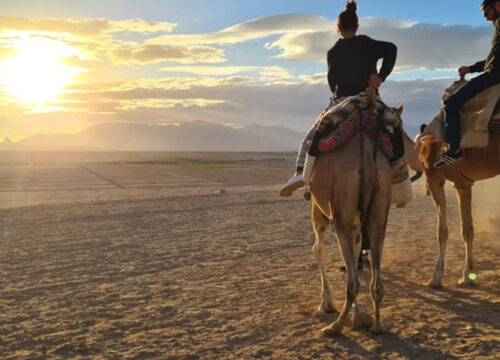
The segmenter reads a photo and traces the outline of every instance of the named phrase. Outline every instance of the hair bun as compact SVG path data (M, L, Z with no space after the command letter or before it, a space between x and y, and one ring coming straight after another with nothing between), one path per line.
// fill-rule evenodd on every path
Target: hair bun
M348 1L346 4L346 12L349 12L356 13L357 9L357 3L354 1Z

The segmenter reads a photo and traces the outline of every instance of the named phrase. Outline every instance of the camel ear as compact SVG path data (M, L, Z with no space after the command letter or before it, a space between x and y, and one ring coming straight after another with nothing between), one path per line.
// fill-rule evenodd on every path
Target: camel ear
M397 111L399 114L401 116L404 110L404 107L401 103L397 109Z

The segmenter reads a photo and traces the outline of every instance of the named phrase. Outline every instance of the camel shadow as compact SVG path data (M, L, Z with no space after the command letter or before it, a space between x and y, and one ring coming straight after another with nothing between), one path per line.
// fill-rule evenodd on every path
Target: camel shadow
M375 359L397 357L410 358L441 359L455 360L460 358L449 354L415 342L416 339L408 338L404 338L389 329L388 332L382 335L376 335L369 332L369 330L348 330L351 324L346 321L346 327L343 335L332 337L323 335L322 339L326 339L323 350L334 354L340 351L345 351L349 353L351 357L357 358ZM325 313L314 312L312 316L325 326L333 322L338 315L338 312L325 314ZM375 345L373 350L367 348L362 345L369 340L371 346ZM354 339L350 334L356 334ZM362 341L359 340L360 336Z
M403 296L407 299L412 299L424 309L420 319L415 319L414 327L410 323L413 316L411 312L405 312L401 314L389 315L387 311L383 319L384 326L388 327L388 332L383 335L375 335L366 330L350 330L350 324L346 324L343 335L336 337L322 337L327 339L325 346L335 353L341 348L350 353L354 357L373 359L397 357L435 359L456 359L463 358L459 355L450 354L451 349L448 345L440 347L439 340L455 339L456 346L460 347L464 337L463 324L468 324L469 333L475 338L487 335L481 327L495 326L492 318L498 311L498 304L481 296L494 294L498 291L488 286L480 286L473 288L454 288L432 289L420 284L410 281L405 277L385 270L383 277L387 289L405 289ZM313 317L322 327L332 323L339 316L336 312L331 314L319 313L313 313ZM440 318L439 327L434 327L432 319L436 315ZM495 347L498 342L489 340L485 348ZM398 296L391 292L387 292L386 298L390 304L390 299ZM359 277L368 280L370 272L366 272ZM434 308L438 308L442 311L434 315ZM402 306L394 303L388 306ZM405 318L402 321L396 317ZM408 332L413 327L415 331ZM370 345L364 345L368 341ZM405 327L403 332L401 326Z
M416 283L408 281L408 279L394 273L384 272L385 280L388 285L394 288L405 286L406 296L423 301L424 303L435 306L450 313L454 316L452 320L457 321L462 321L473 324L481 323L487 325L491 325L493 320L488 316L486 310L490 309L494 311L499 308L497 303L488 300L480 298L481 293L492 295L496 293L498 298L498 291L491 287L485 286L480 284L474 287L461 287L457 285L457 288L444 287L439 289L435 289ZM441 330L444 331L449 331L448 336L460 336L455 326L451 322L449 327Z

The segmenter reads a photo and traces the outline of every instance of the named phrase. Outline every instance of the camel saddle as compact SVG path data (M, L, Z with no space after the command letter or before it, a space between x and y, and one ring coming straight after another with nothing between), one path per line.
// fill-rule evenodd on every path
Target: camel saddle
M487 146L489 142L489 132L496 132L500 131L500 83L480 93L463 105L459 112L461 120L461 125L462 137L460 145L463 148L483 148ZM443 109L441 109L438 115L433 119L424 132L424 134L429 134L441 139L445 139L445 126ZM449 96L466 84L466 81L456 81L450 87L446 89L442 98L442 102Z
M317 156L321 153L332 152L337 150L345 144L363 127L372 134L379 148L388 159L392 158L393 154L393 147L391 143L389 135L393 133L395 127L402 127L402 123L400 117L395 115L395 111L382 102L380 98L361 94L356 96L352 96L347 98L321 115L317 124L317 131L315 139L311 145L313 153ZM377 119L380 118L383 122L379 129Z

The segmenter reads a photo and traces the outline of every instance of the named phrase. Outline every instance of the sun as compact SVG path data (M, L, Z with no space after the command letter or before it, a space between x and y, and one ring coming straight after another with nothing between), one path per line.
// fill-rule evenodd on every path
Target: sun
M17 53L0 64L0 84L2 84L6 92L13 96L18 103L28 103L41 104L53 101L62 93L64 86L72 82L79 70L62 64L61 59L70 55L70 51L59 43L54 41L42 39L28 39L13 45Z

